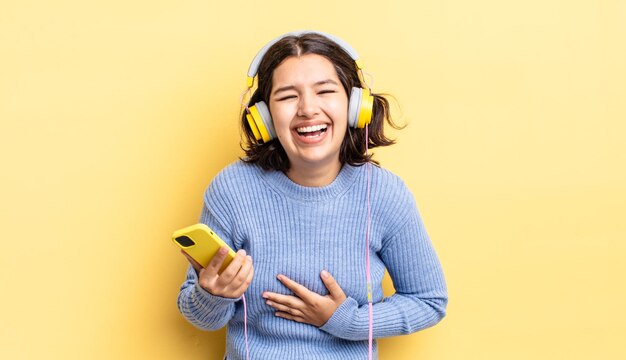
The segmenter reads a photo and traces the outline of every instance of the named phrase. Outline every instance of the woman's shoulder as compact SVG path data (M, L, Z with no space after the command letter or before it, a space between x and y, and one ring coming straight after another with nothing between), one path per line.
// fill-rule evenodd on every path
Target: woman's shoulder
M416 206L414 196L412 192L404 181L400 176L389 170L378 166L371 166L371 187L370 192L373 203L378 207L389 214L402 218L408 215Z
M407 191L409 191L407 186L401 177L396 174L390 170L377 165L371 164L372 184L377 186L384 187L385 191L383 192L392 195L398 193L406 194Z
M253 185L258 180L261 169L258 165L249 163L239 160L238 160L225 167L217 173L208 186L206 190L206 195L218 195L237 193Z

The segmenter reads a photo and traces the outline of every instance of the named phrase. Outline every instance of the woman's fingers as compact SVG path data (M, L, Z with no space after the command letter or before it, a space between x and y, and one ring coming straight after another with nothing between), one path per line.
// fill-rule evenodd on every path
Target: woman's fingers
M219 272L228 253L228 248L222 247L206 267L198 272L200 286L210 293L214 295L230 298L238 298L246 291L252 280L254 273L252 259L243 249L239 250L231 263L220 273Z
M239 272L246 258L246 251L240 248L237 252L235 257L228 266L224 269L220 275L220 281L223 283L231 283L236 276Z
M286 295L272 292L265 292L261 295L267 300L269 300L275 303L281 304L292 307L302 306L304 303L301 299L295 296L290 295Z
M250 278L250 273L253 269L252 258L248 255L243 258L243 262L233 278L229 281L229 288L236 290L242 287L246 288L250 283L246 281ZM227 281L229 279L224 278L224 281Z
M295 307L288 306L281 303L278 303L271 300L266 300L266 304L273 307L275 309L279 312L285 313L289 314L293 316L302 316L303 314L301 310Z
M213 257L209 263L206 268L206 271L212 276L213 276L217 275L223 264L224 260L225 260L228 253L228 248L226 247L221 247Z
M266 300L267 305L271 306L276 310L275 315L290 320L311 324L317 326L321 326L328 321L338 307L347 297L339 285L332 276L325 270L320 274L323 282L329 291L329 295L321 295L314 292L283 275L278 275L278 279L289 289L295 294L293 295L287 295L266 291L262 295Z
M290 279L284 275L278 275L277 278L298 297L306 301L311 300L313 296L318 295L311 291L302 285Z
M254 273L254 269L252 259L249 255L247 257L246 264L248 268L245 273L246 274L244 282L242 285L245 285L246 290L247 288L251 283Z
M345 300L346 296L342 289L331 274L327 270L323 270L320 275L324 284L329 291L330 296L335 299L337 299L341 301Z
M181 253L185 256L194 269L195 269L196 273L198 273L204 268L196 261L182 249L181 248Z

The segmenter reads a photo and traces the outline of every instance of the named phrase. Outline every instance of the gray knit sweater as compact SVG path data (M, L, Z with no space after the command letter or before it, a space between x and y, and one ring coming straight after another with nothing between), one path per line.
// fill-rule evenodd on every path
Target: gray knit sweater
M253 281L246 292L250 359L311 359L330 360L367 359L368 345L368 319L365 252L365 233L367 221L367 166L356 167L345 164L332 184L322 187L304 187L292 182L283 172L262 170L259 166L238 161L221 171L206 190L200 222L207 224L236 251L243 248L253 259L255 273ZM444 317L447 301L447 291L441 266L422 222L411 193L397 176L377 166L371 166L371 211L370 254L373 297L374 338L408 334L434 325ZM191 323L202 329L215 330L227 325L226 358L231 359L245 359L244 310L241 299L230 299L214 296L199 287L195 271L190 267L179 294L178 305L181 312ZM282 273L318 294L328 293L319 276L324 268L331 273L348 297L325 325L318 327L277 317L261 296L264 291L291 294L275 277ZM384 298L381 284L385 269L390 273L396 293Z

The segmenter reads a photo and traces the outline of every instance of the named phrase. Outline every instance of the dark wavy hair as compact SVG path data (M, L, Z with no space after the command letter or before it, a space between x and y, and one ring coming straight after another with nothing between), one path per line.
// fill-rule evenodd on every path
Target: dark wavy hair
M349 97L352 87L364 87L361 83L355 62L347 52L333 41L324 36L314 33L306 33L299 36L288 36L281 39L270 47L260 63L258 70L258 86L249 100L249 106L263 100L268 105L272 86L273 71L288 57L315 54L323 56L333 64L342 85ZM276 170L286 172L290 167L289 158L277 138L265 143L257 142L246 118L246 113L244 108L240 123L243 131L241 146L247 156L241 159L249 163L257 163L265 170ZM372 94L374 98L372 113L372 118L368 131L368 148L391 145L396 142L384 135L384 121L397 130L403 127L394 123L390 115L389 101L382 94ZM372 154L365 155L365 129L353 129L349 125L340 149L339 159L342 164L347 163L354 166L359 166L368 162L379 163L371 158Z

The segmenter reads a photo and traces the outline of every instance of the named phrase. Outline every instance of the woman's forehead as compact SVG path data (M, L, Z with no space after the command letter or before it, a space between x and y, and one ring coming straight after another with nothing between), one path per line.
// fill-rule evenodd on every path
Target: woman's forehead
M315 54L307 54L299 56L291 56L282 61L276 68L273 73L273 87L277 86L281 83L301 84L303 85L320 83L325 81L332 80L339 82L338 75L332 62L323 56Z

